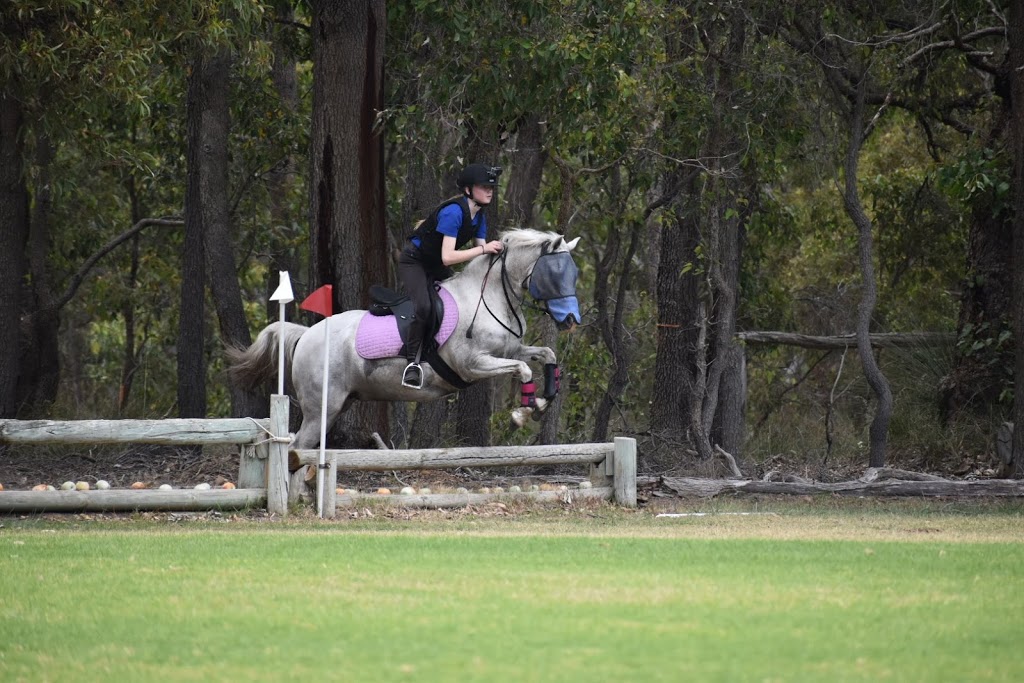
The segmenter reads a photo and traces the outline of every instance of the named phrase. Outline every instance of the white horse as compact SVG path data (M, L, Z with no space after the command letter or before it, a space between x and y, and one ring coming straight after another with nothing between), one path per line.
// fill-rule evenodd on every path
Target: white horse
M523 406L513 411L513 420L521 427L535 409L542 413L550 402L544 397L533 397L531 362L544 362L548 386L557 367L553 349L522 344L526 323L522 308L528 288L536 297L536 280L553 278L534 271L541 256L554 255L564 271L559 301L572 300L568 311L559 305L546 307L561 329L571 329L581 319L575 297L576 269L570 255L580 238L567 241L559 234L519 228L501 234L504 249L500 254L472 259L461 271L441 284L457 306L457 320L437 354L466 384L510 373L523 382ZM431 365L423 363L423 388L404 387L402 379L407 360L395 352L384 358L371 357L357 346L357 332L368 311L350 310L325 319L310 327L278 321L266 327L249 349L228 349L231 377L238 385L256 388L271 380L277 369L278 335L284 335L287 372L302 412L302 424L291 447L298 449L314 448L319 444L325 328L330 343L327 418L328 427L354 400L421 401L437 399L457 391L458 387L442 378Z

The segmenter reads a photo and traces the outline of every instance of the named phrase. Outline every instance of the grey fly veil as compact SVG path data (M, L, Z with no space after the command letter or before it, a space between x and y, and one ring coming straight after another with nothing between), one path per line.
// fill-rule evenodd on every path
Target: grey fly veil
M560 328L567 328L582 321L576 294L576 284L578 276L578 268L569 251L555 251L543 255L537 260L529 280L529 292L536 300L545 302L548 312Z

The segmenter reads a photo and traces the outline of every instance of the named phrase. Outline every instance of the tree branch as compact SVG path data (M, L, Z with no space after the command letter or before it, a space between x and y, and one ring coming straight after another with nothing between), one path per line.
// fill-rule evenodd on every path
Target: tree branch
M34 311L33 315L57 312L71 300L89 272L97 263L101 259L123 243L147 227L154 225L173 227L179 227L184 225L184 221L178 218L146 218L139 221L130 229L111 240L86 260L76 273L71 277L63 294L47 307Z

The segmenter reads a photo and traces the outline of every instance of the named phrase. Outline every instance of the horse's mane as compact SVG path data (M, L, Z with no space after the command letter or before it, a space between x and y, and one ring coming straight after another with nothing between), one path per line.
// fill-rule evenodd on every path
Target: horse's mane
M520 249L539 248L560 236L558 233L527 228L519 228L502 231L498 236L506 245L506 249L516 250ZM452 277L451 280L456 280L464 275L473 278L482 278L488 267L490 260L477 258L469 263Z
M502 232L500 237L510 248L523 247L537 247L559 237L557 233L550 231L543 231L527 228L521 228L517 229L513 229Z

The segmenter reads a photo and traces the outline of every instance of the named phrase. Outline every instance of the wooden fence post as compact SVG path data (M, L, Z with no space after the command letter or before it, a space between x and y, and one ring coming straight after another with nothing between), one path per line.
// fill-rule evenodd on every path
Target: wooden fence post
M627 437L614 437L614 474L613 485L615 502L622 506L633 508L637 507L636 478L636 439Z
M271 443L268 457L266 486L267 492L267 512L283 517L287 515L288 505L288 449L289 399L287 395L275 394L271 396L270 432L275 438Z
M327 468L324 472L324 481L322 511L322 518L329 519L335 518L336 514L337 496L336 492L337 482L337 469L336 454L332 452L325 452L325 464Z
M242 444L240 448L240 456L238 476L236 482L239 489L260 488L264 488L267 477L267 459L269 455L269 443L262 443L258 444ZM259 439L265 439L267 435L263 434Z

